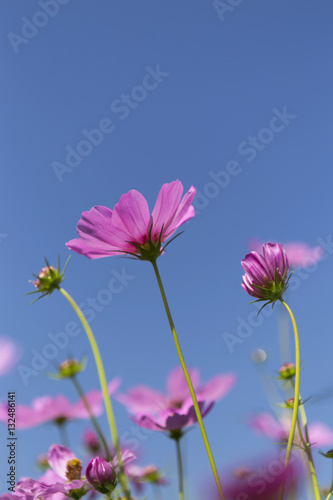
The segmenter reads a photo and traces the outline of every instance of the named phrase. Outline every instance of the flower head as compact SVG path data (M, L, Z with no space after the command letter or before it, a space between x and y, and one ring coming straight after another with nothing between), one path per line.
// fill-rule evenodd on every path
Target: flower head
M301 478L301 468L296 457L285 469L284 464L284 455L280 455L270 456L266 457L258 463L251 465L242 466L237 468L225 478L223 491L226 500L250 500L278 500L282 485L284 485L284 490L286 494L296 489L297 484ZM214 499L217 498L215 487L210 498Z
M50 373L47 375L51 378L58 380L66 378L72 378L85 369L87 359L85 357L80 361L71 358L64 361L59 365L57 373Z
M15 491L25 494L29 493L34 495L33 498L40 498L52 500L53 495L60 493L77 500L84 496L91 487L81 475L82 468L81 461L77 458L73 452L64 446L52 444L49 449L47 459L51 469L48 469L45 473L39 480L27 479L22 480L17 483Z
M276 244L268 243L263 245L263 255L253 251L247 255L241 262L244 271L242 287L248 294L260 301L267 301L267 303L273 303L277 300L281 299L287 287L288 281L289 264L287 255L281 244Z
M38 275L32 275L38 279L35 281L31 281L37 290L32 292L28 292L27 295L37 293L41 293L40 298L45 296L49 296L55 289L59 289L60 285L65 280L64 275L68 262L68 258L62 271L60 271L60 260L58 257L58 265L57 269L49 264L46 258L45 259L46 266L42 268Z
M290 380L294 378L296 371L295 365L292 363L291 363L287 362L289 363L284 363L281 367L279 371L279 379L282 380Z
M142 492L144 484L150 483L157 485L163 485L167 484L167 480L157 468L156 466L152 465L148 465L143 467L135 464L129 464L126 469L126 474L138 493Z
M81 399L73 404L63 395L53 397L49 396L38 397L34 399L30 406L22 405L16 405L17 429L25 429L35 427L47 423L63 423L68 420L81 419L89 419L90 416ZM86 398L92 411L95 416L99 416L103 411L103 396L101 391L93 390L86 393ZM0 406L0 422L7 422L8 416L8 410L7 403L3 402ZM120 383L119 379L113 379L108 385L109 394L113 394L118 388Z
M107 494L108 492L112 492L116 486L116 475L115 471L109 462L107 462L104 458L96 457L89 462L86 471L86 477L89 482L101 493Z
M133 420L140 426L148 429L160 431L168 431L171 437L180 437L183 428L193 425L197 422L196 416L192 400L182 369L178 367L171 372L167 380L167 394L163 394L148 387L144 386L138 386L133 388L126 394L120 394L115 397L126 406L129 411L134 415ZM196 370L189 370L198 401L202 416L206 416L212 408L215 401L221 398L227 394L235 384L235 376L231 374L218 375L206 384L202 385L200 381L200 373Z
M289 242L282 244L285 250L288 257L290 268L303 268L308 266L313 265L321 259L324 253L323 248L319 245L312 247L303 242ZM259 253L263 245L263 244L256 240L251 240L250 247Z
M175 232L180 226L194 216L194 208L192 204L196 191L193 185L182 199L183 189L182 183L177 180L167 184L163 184L151 215L150 214L147 201L139 191L132 190L121 196L120 201L115 206L113 210L103 206L95 206L88 212L83 212L77 227L79 238L69 241L66 245L69 249L73 250L92 259L122 254L127 254L142 260L153 261L162 254L167 245L163 245Z
M248 420L248 424L252 430L259 434L275 441L276 442L283 442L287 441L290 429L291 421L291 416L286 414L278 420L270 413L263 412L252 416ZM331 445L333 442L333 431L322 422L313 422L308 425L309 440L312 447L318 447ZM297 437L295 436L296 443L300 444Z

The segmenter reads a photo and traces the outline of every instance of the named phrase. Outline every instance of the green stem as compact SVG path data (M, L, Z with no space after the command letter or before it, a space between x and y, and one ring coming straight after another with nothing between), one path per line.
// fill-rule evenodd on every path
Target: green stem
M321 498L318 482L315 470L310 440L309 439L307 418L304 406L304 404L300 404L299 409L300 415L305 434L305 441L304 438L302 440L306 454L308 458L311 479L313 486L315 497L316 500L320 500ZM291 382L293 387L295 386L293 380Z
M103 396L110 430L113 444L115 448L120 470L119 478L127 500L131 500L131 497L126 476L125 477L118 436L116 424L111 401L108 392L107 382L101 357L98 346L93 333L84 315L79 307L73 299L63 288L59 288L60 293L65 297L73 308L80 320L84 328L90 343L96 363L98 373Z
M169 307L164 289L156 262L157 261L152 261L153 266L158 283L163 302L169 323L179 358L185 377L192 399L196 415L202 436L206 450L218 491L220 500L225 500L213 455L210 447L205 428L198 403L191 379L186 366L177 335L171 313Z
M291 310L285 301L281 298L281 302L287 310L291 319L294 331L295 345L295 353L296 357L295 364L295 379L294 400L291 427L288 440L286 453L285 460L285 467L287 467L289 463L292 449L295 431L298 415L299 400L300 384L300 352L299 337L298 330L295 318ZM282 485L280 496L280 500L283 498L284 485Z
M110 461L111 459L110 451L108 446L97 420L92 411L84 392L75 374L71 379L88 413L95 430L105 451L106 455L105 457L107 461Z
M180 438L176 438L175 440L176 444L177 456L178 476L179 486L179 500L184 500L184 489L183 472L183 468L180 443Z

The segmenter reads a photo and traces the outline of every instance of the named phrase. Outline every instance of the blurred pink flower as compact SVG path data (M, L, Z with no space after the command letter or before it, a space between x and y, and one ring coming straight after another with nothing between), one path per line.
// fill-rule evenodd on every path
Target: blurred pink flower
M229 478L225 477L223 481L223 490L226 500L277 500L282 486L284 483L284 490L285 494L296 491L297 484L301 478L301 469L295 454L292 455L292 460L286 469L284 466L284 453L279 455L267 457L259 462L250 466L242 466L233 471ZM218 498L214 487L209 498L213 500ZM207 494L203 499L207 500Z
M145 484L149 483L157 485L166 485L168 481L164 478L159 470L153 465L143 466L145 467L134 464L129 464L126 468L126 472L127 476L132 484L138 493L142 493Z
M249 417L248 422L250 428L256 432L277 442L283 442L287 440L289 434L291 419L290 417L282 417L280 421L275 418L272 414L265 412ZM333 430L331 429L323 423L319 422L314 422L307 425L308 426L309 439L312 447L321 447L329 445L333 443Z
M17 483L15 491L24 494L34 494L33 498L39 498L57 500L63 498L62 495L69 495L71 490L77 490L88 491L91 487L86 480L81 477L82 466L80 461L73 452L64 446L52 444L49 449L47 459L51 468L46 471L44 475L37 480L31 479L23 479ZM61 496L57 496L60 492ZM80 496L75 497L80 499Z
M322 258L323 254L323 248L320 246L311 247L303 242L290 242L282 244L284 248L287 254L290 266L290 267L295 268L300 268L309 266L314 264ZM255 251L260 252L263 244L257 240L250 240L250 248Z
M0 337L0 376L1 376L11 371L21 357L21 350L19 346L11 339L7 337Z
M193 404L185 378L181 367L176 367L170 374L167 379L167 394L163 394L148 387L144 386L138 386L133 388L126 394L119 394L115 396L134 416L132 418L139 426L150 429L160 431L167 431L171 432L178 431L185 427L195 424L197 421ZM222 398L232 389L235 384L235 375L231 373L217 376L204 385L200 384L200 372L191 368L189 372L195 390L202 416L205 416L211 409L215 401Z
M169 239L179 227L195 215L192 203L196 192L193 185L182 199L183 187L181 181L177 180L167 184L163 184L151 215L149 211L148 203L141 193L133 189L120 197L120 201L115 206L113 210L103 206L96 206L87 212L83 212L77 226L77 230L79 237L66 243L66 247L92 259L123 254L131 254L143 260L150 260L157 257L163 253L162 243Z
M29 428L51 422L60 423L67 420L82 419L86 419L90 418L88 413L82 401L80 400L73 404L64 396L61 395L53 397L49 396L40 397L33 400L30 406L22 405L17 405L16 410L16 428L21 429ZM94 415L99 416L103 411L103 396L101 391L90 391L85 395ZM7 403L3 402L0 406L0 421L6 423L8 418ZM118 388L120 384L120 379L113 379L108 386L110 395L114 393Z

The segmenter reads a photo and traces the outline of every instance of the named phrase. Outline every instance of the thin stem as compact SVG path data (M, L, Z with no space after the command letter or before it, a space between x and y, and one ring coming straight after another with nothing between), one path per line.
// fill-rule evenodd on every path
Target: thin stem
M74 385L86 409L88 413L95 430L98 436L105 451L107 461L111 460L111 457L109 448L96 418L93 413L83 390L76 376L71 377L71 378Z
M105 405L109 425L113 444L115 448L120 469L119 479L127 500L131 500L127 479L124 473L124 468L120 448L117 429L114 415L111 400L109 396L106 378L102 360L101 357L98 346L93 333L84 315L79 307L73 299L63 288L59 288L59 290L68 301L73 308L80 320L84 328L90 343L94 355Z
M295 318L291 310L285 301L281 298L281 302L287 310L291 319L294 331L295 345L295 354L296 358L295 363L295 379L294 400L291 427L288 440L286 453L285 460L285 467L287 467L289 463L291 454L295 431L296 426L297 422L299 402L300 382L300 352L299 337L298 330ZM280 500L283 498L284 485L282 485L280 496Z
M308 458L311 479L313 486L315 497L316 500L320 500L321 498L318 482L315 470L310 440L309 439L307 418L304 406L302 403L299 407L299 411L301 419L305 434L305 441L304 438L302 440L306 454ZM294 383L291 379L292 386L294 387ZM301 432L302 438L303 436Z
M180 438L176 438L178 439L175 439L176 444L177 456L178 477L179 489L179 500L184 500L184 488L183 473L183 469L182 458L181 453Z
M210 447L205 428L198 403L195 392L181 349L174 324L165 293L156 261L152 261L153 266L158 283L163 302L169 323L179 358L185 377L192 399L196 415L202 436L206 450L218 491L220 500L225 500L213 455Z

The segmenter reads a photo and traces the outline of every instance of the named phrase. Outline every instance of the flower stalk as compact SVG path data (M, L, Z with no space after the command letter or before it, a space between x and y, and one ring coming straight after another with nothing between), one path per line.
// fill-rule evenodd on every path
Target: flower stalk
M123 463L120 448L116 423L112 406L111 399L109 396L106 377L101 357L98 346L93 333L87 321L80 308L69 294L63 288L59 287L59 291L68 301L73 308L80 320L83 326L89 340L95 360L100 381L102 391L109 425L113 444L115 448L120 468L120 481L127 500L131 500L131 497L126 476L125 476Z
M286 302L281 298L280 300L288 312L293 326L295 342L295 373L294 396L293 409L291 426L289 435L288 440L285 459L285 467L287 467L289 463L292 449L296 426L297 424L299 403L300 383L300 347L298 330L296 321L294 316L290 308ZM280 494L280 500L282 500L284 487L282 486Z
M93 426L96 432L105 451L105 456L108 461L112 458L110 454L110 451L104 436L101 430L97 420L92 411L83 390L76 376L72 376L71 379L75 387L89 415Z
M218 474L216 466L210 446L203 421L193 385L184 359L178 338L173 320L168 303L158 268L155 260L151 260L154 269L165 309L179 358L190 393L192 398L193 404L200 429L208 457L214 477L220 500L225 500L220 480Z

